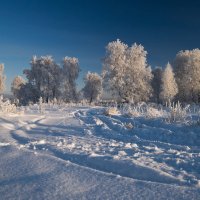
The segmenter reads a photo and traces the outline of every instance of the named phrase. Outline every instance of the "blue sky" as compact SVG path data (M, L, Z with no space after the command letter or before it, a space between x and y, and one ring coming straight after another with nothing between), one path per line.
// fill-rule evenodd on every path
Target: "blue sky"
M78 81L79 87L82 87L82 78L88 70L101 73L102 65L101 59L105 56L105 47L107 43L118 38L124 42L130 45L135 42L142 44L148 52L148 62L152 67L165 65L169 61L173 60L176 54L179 50L198 48L200 47L200 2L195 0L191 1L165 0L156 1L112 0L12 0L0 0L0 63L5 63L5 73L7 77L6 87L7 87L6 93L10 90L10 83L16 75L23 75L23 69L30 67L29 62L33 55L53 55L56 61L60 63L64 56L73 56L78 58L82 70L81 75Z

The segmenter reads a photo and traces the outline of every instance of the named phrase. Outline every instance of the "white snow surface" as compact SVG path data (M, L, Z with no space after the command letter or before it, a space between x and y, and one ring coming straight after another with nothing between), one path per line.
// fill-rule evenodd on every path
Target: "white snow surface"
M180 199L200 199L200 125L172 124L168 124L159 118L149 119L138 117L134 118L121 115L115 115L109 116L105 115L104 109L100 107L80 107L70 107L50 109L46 109L44 113L40 115L35 109L25 109L24 114L0 114L0 199L94 199Z

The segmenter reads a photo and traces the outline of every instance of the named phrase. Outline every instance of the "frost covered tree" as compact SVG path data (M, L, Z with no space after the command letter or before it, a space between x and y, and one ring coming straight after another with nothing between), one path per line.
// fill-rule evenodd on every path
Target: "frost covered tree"
M152 100L157 103L160 103L160 98L161 86L162 72L162 68L160 67L156 67L156 68L152 70L153 77L152 82L153 93Z
M18 90L18 95L19 103L22 105L26 105L30 103L37 103L39 99L40 95L39 91L38 90L35 85L32 85L32 84L28 82L28 83L21 85L19 92Z
M96 100L98 100L100 96L102 93L102 78L96 73L94 73L88 72L86 76L84 82L85 80L85 85L83 89L83 94L86 99L91 103Z
M20 76L16 76L13 81L11 85L11 90L15 98L19 99L20 98L19 93L19 92L21 88L25 83L25 80Z
M29 88L37 94L33 99L35 103L36 98L42 97L45 103L50 100L63 98L69 101L76 100L77 96L76 91L76 84L75 82L78 77L79 71L80 71L79 66L78 59L76 58L65 57L62 68L55 62L52 56L43 56L39 57L33 56L33 57L30 63L31 67L32 68L24 70L24 75L25 73L27 80L28 78L28 83L23 88L23 90L27 90ZM36 102L39 100L38 98ZM62 94L65 93L65 95Z
M5 87L5 80L6 78L4 74L4 64L0 64L0 93L2 93L4 91Z
M152 74L150 66L147 65L147 62L146 57L147 53L142 45L138 45L135 43L128 49L126 57L127 57L126 61L128 65L125 77L126 89L126 93L129 99L135 102L143 101L147 101L151 95L152 93L151 81L152 79Z
M59 92L61 82L60 75L61 70L58 64L56 64L51 56L42 56L38 59L35 55L33 57L30 64L31 64L31 69L25 70L24 69L24 74L25 74L30 84L32 84L34 88L38 90L39 96L40 96L47 102L51 99L58 98L59 94L60 96L60 90Z
M175 75L177 82L179 91L178 96L178 98L182 101L199 103L200 101L200 51L199 49L195 49L193 50L189 50L181 51L177 54L173 64Z
M103 68L103 74L102 72L103 78L103 86L105 90L111 91L112 95L115 96L120 97L118 98L124 99L124 91L123 93L124 87L123 89L124 83L124 75L126 67L126 51L128 48L128 46L119 40L116 41L110 42L106 47L106 55L104 59Z
M178 92L178 89L174 75L174 73L171 65L169 64L171 63L168 63L165 68L162 76L162 79L160 98L164 104L164 102L169 102L173 100L175 96Z
M72 101L77 100L76 82L76 80L78 77L80 70L79 66L79 62L77 58L73 57L65 57L63 60L62 76L64 91L64 97L65 97L67 101Z
M106 50L106 54L103 65L103 74L102 72L104 83L104 88L112 92L113 96L117 96L121 101L136 102L143 101L147 101L150 96L152 91L151 82L152 77L151 68L147 64L146 57L147 53L142 45L133 44L130 48L119 40L111 42L107 45Z

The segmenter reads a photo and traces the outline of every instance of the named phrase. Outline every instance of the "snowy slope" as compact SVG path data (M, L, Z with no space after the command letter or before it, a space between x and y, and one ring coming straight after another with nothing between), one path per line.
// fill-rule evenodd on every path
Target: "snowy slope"
M167 124L159 119L130 118L120 115L112 116L105 116L102 108L91 108L75 107L73 108L63 108L46 110L44 114L37 113L37 110L27 110L25 114L0 116L0 193L1 199L200 199L200 142L199 137L200 127L171 124ZM130 122L134 127L127 126Z

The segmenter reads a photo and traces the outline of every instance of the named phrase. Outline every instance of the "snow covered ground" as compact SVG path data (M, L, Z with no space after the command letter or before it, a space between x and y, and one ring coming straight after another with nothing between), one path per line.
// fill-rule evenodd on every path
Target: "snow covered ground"
M172 124L164 122L161 118L128 117L124 115L119 115L105 116L103 108L97 107L59 107L47 109L41 115L36 108L26 109L23 114L8 114L0 115L0 198L3 199L196 199L200 199L200 125L196 124Z

